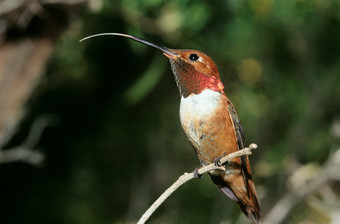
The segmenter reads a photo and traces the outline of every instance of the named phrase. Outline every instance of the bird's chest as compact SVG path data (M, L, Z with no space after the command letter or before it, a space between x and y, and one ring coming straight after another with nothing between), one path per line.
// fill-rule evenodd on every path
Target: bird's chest
M198 94L193 94L185 98L183 97L181 98L180 111L180 116L181 124L186 134L191 142L195 147L195 148L199 148L199 142L201 138L205 135L203 127L206 123L211 121L218 109L220 105L221 94L217 92L210 90L205 90Z

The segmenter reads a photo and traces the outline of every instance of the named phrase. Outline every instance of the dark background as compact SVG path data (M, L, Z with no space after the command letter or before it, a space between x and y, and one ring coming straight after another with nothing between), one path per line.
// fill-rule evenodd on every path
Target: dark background
M36 147L46 158L38 166L20 161L0 164L1 208L0 223L134 223L160 194L184 172L190 172L200 165L180 126L179 117L179 95L168 61L159 51L120 37L101 37L79 43L80 39L88 35L103 32L118 32L132 34L170 48L197 49L209 55L217 64L226 93L235 106L246 133L246 144L256 143L259 147L250 158L253 176L266 220L270 214L278 217L272 209L287 195L293 195L288 208L283 220L276 220L269 223L337 223L340 215L340 186L336 178L331 177L310 191L308 187L312 186L324 173L327 161L339 147L340 103L340 2L335 0L292 1L257 0L251 1L159 1L105 0L95 1L78 9L65 33L58 38L45 72L27 104L26 115L19 125L17 132L4 150L17 146L24 141L34 121L41 116L47 116L54 121L44 130ZM203 179L191 181L180 188L160 207L150 219L150 223L250 223L243 216L234 202L223 196L205 174Z

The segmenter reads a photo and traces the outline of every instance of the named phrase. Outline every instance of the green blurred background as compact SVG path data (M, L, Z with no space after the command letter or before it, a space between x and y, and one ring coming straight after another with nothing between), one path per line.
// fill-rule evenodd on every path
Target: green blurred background
M303 193L306 189L296 183L308 174L299 175L298 170L305 169L311 176L307 183L319 177L318 171L322 170L326 161L340 145L340 2L336 0L265 0L195 1L183 0L163 1L159 0L139 1L132 0L110 1L93 1L80 12L68 30L59 40L44 76L29 102L27 115L20 125L20 130L7 147L14 146L23 140L33 121L39 116L48 114L56 120L55 125L44 129L38 148L47 156L43 165L38 167L19 162L0 165L1 189L1 223L77 223L81 224L106 223L134 223L160 194L183 173L193 170L200 165L180 126L179 117L179 95L168 61L159 51L120 37L101 37L79 43L80 39L88 35L103 32L118 32L132 34L170 48L197 49L209 55L218 66L226 93L235 106L246 133L246 144L257 143L259 147L250 158L253 176L265 217L280 200L291 191ZM189 182L176 191L152 216L149 223L250 223L243 216L234 202L223 196L212 183L207 175L202 179ZM282 223L340 223L340 183L332 179L319 188L295 203Z

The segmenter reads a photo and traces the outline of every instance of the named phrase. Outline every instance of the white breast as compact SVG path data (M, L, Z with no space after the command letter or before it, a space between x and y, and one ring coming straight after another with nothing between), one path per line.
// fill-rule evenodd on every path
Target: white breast
M201 91L201 93L197 95L193 94L185 98L182 95L180 106L180 116L182 124L184 121L183 119L187 116L195 118L203 118L208 116L212 114L211 113L215 111L217 107L220 100L221 94L215 91L214 91L208 89Z
M203 91L198 95L193 94L185 98L182 95L180 106L180 118L182 126L190 140L197 146L199 145L199 138L201 134L197 128L198 128L197 124L210 118L210 117L215 111L218 107L221 95L220 93L208 89Z

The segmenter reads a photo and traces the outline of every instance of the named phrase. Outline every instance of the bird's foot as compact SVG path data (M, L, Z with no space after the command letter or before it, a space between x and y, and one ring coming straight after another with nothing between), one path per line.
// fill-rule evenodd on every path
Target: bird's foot
M214 159L214 165L217 166L221 166L222 164L220 160L222 160L220 159L226 155L226 154L223 155L218 157Z
M195 170L193 172L194 178L201 179L203 178L203 175L198 172L199 168L195 168Z

